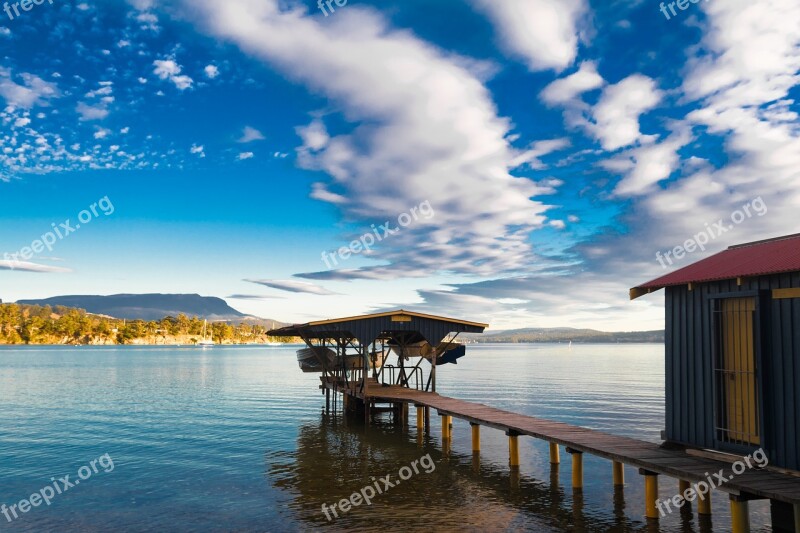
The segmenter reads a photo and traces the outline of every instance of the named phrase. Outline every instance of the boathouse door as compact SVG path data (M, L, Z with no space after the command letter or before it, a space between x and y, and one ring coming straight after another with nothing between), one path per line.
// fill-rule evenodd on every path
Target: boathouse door
M735 297L715 300L715 328L716 332L714 372L715 384L715 438L720 444L735 448L750 448L761 444L761 422L760 418L757 358L756 297Z

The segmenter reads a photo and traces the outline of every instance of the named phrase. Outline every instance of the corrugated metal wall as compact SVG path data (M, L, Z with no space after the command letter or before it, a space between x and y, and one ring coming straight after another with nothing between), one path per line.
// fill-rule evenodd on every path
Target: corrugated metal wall
M800 298L772 300L771 289L800 287L800 274L794 273L746 280L738 287L735 280L697 284L691 292L687 286L671 287L666 288L666 428L668 440L699 447L714 448L713 350L712 339L714 334L711 296L720 294L759 291L763 294L761 313L762 322L760 384L763 403L762 442L772 465L800 470L800 335Z

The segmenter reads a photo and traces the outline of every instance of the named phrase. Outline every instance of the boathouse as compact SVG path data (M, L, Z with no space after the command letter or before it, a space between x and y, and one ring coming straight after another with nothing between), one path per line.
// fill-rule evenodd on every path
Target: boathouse
M800 234L739 245L631 289L631 299L665 288L666 414L665 440L669 443L743 455L761 449L765 450L771 466L800 472Z
M298 362L303 371L321 373L322 388L329 397L328 391L359 390L361 406L368 418L372 403L366 390L371 385L396 385L407 388L436 392L436 365L452 363L465 354L465 346L455 341L460 333L482 333L488 325L480 323L401 310L297 324L269 331L268 335L299 337L306 343L307 349L298 351ZM391 363L396 358L397 364Z

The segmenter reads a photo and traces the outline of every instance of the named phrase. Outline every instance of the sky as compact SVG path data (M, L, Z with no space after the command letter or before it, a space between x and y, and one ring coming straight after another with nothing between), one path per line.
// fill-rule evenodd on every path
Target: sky
M526 327L587 327L614 331L660 329L664 326L663 291L629 302L628 289L736 244L800 232L800 33L798 0L712 0L672 3L630 0L339 0L342 5L293 0L114 0L94 1L46 0L40 5L4 5L0 20L0 296L4 302L69 294L190 293L221 297L238 310L291 323L399 308L486 322L495 330Z

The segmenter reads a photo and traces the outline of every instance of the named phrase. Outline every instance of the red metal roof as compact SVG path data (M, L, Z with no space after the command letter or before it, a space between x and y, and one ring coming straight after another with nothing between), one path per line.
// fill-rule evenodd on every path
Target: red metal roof
M738 278L751 277L788 272L800 271L800 233L768 240L755 242L733 246L722 252L631 289L631 299L670 286Z

